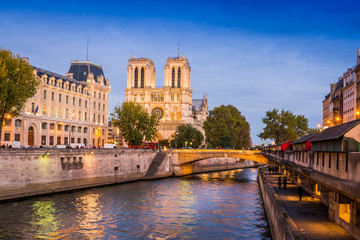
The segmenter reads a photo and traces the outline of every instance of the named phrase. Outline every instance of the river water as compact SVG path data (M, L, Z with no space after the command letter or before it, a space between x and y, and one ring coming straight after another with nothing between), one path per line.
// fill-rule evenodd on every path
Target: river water
M22 201L0 204L0 239L271 239L270 234L262 203L261 195L256 177L258 171L253 168L198 174L180 178L172 178L150 181L142 181L69 193L34 198Z

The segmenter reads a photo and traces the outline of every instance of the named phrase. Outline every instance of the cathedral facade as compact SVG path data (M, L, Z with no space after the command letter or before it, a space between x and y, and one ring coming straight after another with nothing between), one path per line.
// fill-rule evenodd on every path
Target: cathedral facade
M193 91L190 87L191 77L190 78L191 68L188 59L183 55L182 57L168 58L164 70L164 87L157 87L155 84L155 71L154 62L148 58L138 58L130 57L127 69L127 87L125 91L126 95L126 101L134 101L141 104L147 110L149 114L156 114L159 120L158 133L158 140L171 139L179 125L187 124L191 124L203 133L202 124L205 120L208 114L208 108L207 97L204 93L203 99L192 99L192 95Z

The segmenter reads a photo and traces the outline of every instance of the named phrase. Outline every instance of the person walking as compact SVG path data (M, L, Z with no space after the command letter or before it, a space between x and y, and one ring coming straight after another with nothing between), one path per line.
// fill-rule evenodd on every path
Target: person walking
M302 201L302 197L304 192L304 189L300 186L302 185L300 185L297 192L299 196L299 201L301 202Z
M285 189L286 189L287 180L285 176L283 179L284 190Z
M279 189L281 189L281 185L282 185L281 181L281 177L278 178L278 183Z

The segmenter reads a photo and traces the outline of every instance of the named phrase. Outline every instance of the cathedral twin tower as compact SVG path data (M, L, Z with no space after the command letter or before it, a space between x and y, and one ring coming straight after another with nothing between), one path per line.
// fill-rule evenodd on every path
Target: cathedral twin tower
M207 99L205 98L197 100L192 98L192 91L190 88L190 75L191 69L188 61L184 55L182 57L168 58L165 66L164 87L156 87L155 82L155 69L153 61L148 58L135 58L132 56L129 60L129 64L127 68L127 76L126 101L134 101L139 103L151 114L155 114L159 117L158 135L158 139L171 139L176 130L177 126L189 123L197 127L202 131L201 125L206 118L208 112Z

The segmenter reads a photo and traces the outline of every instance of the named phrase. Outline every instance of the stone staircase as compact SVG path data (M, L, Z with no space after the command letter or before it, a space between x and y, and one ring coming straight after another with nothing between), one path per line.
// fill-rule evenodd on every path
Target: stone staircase
M143 178L145 179L149 179L153 178L159 167L163 161L164 158L166 154L165 152L158 152L155 156L155 157L152 161L148 169Z

